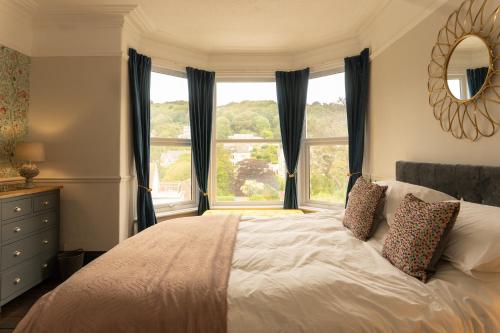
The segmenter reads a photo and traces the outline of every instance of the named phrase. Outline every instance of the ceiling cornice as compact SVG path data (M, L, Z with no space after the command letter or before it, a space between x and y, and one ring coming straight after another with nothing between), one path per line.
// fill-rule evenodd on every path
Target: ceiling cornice
M138 8L138 5L126 4L109 5L95 4L88 4L84 5L75 5L53 6L47 6L41 7L37 13L37 15L41 16L46 15L71 15L69 16L78 15L119 15L123 16L127 15Z
M52 26L65 25L100 28L101 27L123 27L126 18L134 12L138 10L138 5L125 5L77 5L55 6L50 6L40 7L34 16L33 20L35 27L46 26Z
M38 3L34 0L18 0L14 1L10 0L0 0L0 7L3 7L6 12L11 13L15 15L19 15L29 19L31 19L38 8Z
M151 19L147 15L140 6L136 6L131 12L129 12L126 18L126 21L135 27L139 31L143 34L152 34L157 30Z
M425 7L423 11L415 17L406 22L405 25L397 29L397 33L391 35L388 33L384 33L378 32L379 34L383 34L385 38L382 42L377 45L372 45L371 56L373 59L382 53L393 44L416 27L419 24L449 1L447 0L433 0L430 5ZM371 40L373 40L374 34L373 26L377 20L373 20L371 23L364 27L359 36L362 43L371 44ZM378 13L378 14L376 19L383 19L382 17L383 11ZM394 0L390 0L389 2L396 1Z
M14 2L20 7L29 15L33 15L33 13L37 10L39 6L36 0L18 0Z
M99 41L91 51L97 55L108 54L119 54L131 46L148 52L164 62L170 57L177 67L190 65L190 61L209 67L226 68L229 74L232 70L228 66L241 69L249 59L256 59L253 65L274 66L278 65L282 68L310 66L320 71L327 70L332 67L342 65L343 57L355 54L365 47L371 47L373 57L377 56L449 0L437 0L429 1L429 7L422 6L423 10L418 15L414 15L400 27L392 26L391 21L387 22L387 12L392 6L412 2L408 0L386 0L366 19L358 18L358 28L354 31L341 33L334 38L330 38L307 50L299 48L285 51L278 49L246 49L231 47L214 52L180 43L159 30L140 6L131 4L39 6L35 0L0 0L0 4L8 7L18 13L29 16L35 27L35 36L44 35L40 42L35 37L33 42L36 46L35 56L42 54L46 56L76 54L81 50L75 41L70 41L72 35L68 28L77 29L84 37L88 47L92 41L92 37L98 37ZM120 40L109 40L110 47L105 44L99 33L100 29L112 39L116 31L122 31ZM54 32L58 34L54 42L50 44L50 38ZM240 58L242 66L236 65ZM55 42L61 48L54 48ZM380 24L385 29L381 31ZM69 43L64 43L66 37Z

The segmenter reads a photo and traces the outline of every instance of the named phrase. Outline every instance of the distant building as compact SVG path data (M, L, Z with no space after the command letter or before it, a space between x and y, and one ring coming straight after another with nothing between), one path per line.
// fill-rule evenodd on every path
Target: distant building
M231 159L232 164L235 165L243 160L251 158L251 154L255 143L247 143L241 142L243 143L230 143L224 144L224 148L230 150L232 154ZM229 139L236 140L243 140L262 139L262 138L251 133L244 134L235 134L227 138Z

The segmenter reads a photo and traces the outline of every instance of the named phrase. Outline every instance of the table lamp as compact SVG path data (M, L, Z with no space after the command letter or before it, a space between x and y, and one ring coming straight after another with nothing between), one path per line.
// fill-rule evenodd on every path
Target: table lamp
M43 143L35 142L21 142L16 145L15 150L15 158L19 161L25 162L23 163L19 170L20 175L25 178L25 188L34 188L33 178L39 174L39 170L37 166L32 162L41 162L45 161L45 152Z

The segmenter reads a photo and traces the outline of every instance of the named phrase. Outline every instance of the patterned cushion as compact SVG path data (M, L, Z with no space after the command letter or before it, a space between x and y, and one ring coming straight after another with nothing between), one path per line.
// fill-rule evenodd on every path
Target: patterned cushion
M368 182L363 177L359 177L349 194L349 198L343 221L344 226L350 229L354 236L359 239L365 241L373 235L380 221L376 216L377 211L380 211L380 204L384 204L382 200L385 195L385 191L387 190L387 186L381 186Z
M410 193L405 196L395 214L394 219L384 244L382 254L396 267L407 274L425 282L435 272L437 263L443 252L449 234L456 220L460 207L460 202L449 202L427 203L419 199Z

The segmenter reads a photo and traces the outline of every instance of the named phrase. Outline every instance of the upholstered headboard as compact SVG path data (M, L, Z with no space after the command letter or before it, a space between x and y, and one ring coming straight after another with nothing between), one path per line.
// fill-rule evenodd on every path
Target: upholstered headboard
M500 206L500 167L484 166L440 164L401 161L396 162L396 180L432 188L466 201L495 206Z

